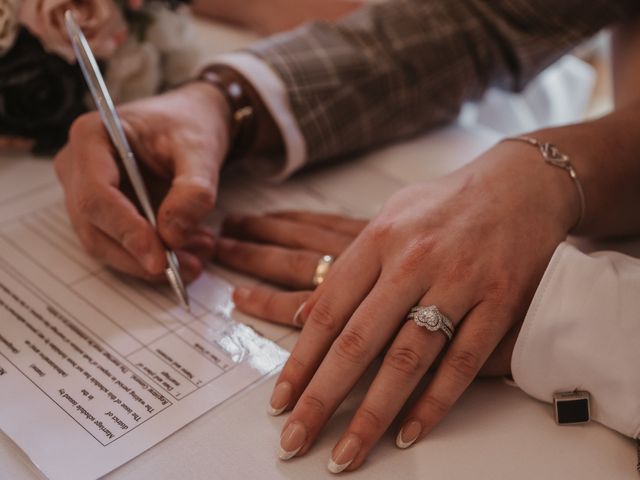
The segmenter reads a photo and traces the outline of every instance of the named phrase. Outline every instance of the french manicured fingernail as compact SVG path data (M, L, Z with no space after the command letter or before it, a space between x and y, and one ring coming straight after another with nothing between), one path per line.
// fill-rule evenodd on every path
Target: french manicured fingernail
M307 437L307 431L303 424L299 422L291 422L281 436L279 454L279 458L283 460L288 460L295 456L302 448Z
M298 308L294 314L292 322L294 326L298 326L301 327L305 324L302 318L302 314L306 305L306 302L303 302Z
M286 409L289 404L291 398L292 392L292 385L288 382L280 382L274 389L270 400L270 404L268 408L268 413L273 416L279 415Z
M346 470L353 461L361 449L361 441L359 437L354 434L349 434L342 439L334 449L332 456L329 461L327 467L330 472L336 474Z
M239 302L245 301L249 298L251 291L251 289L246 287L238 287L234 289L233 297L234 301Z
M402 427L396 438L396 444L398 448L405 449L411 446L418 438L422 431L422 426L420 422L416 420L413 420Z

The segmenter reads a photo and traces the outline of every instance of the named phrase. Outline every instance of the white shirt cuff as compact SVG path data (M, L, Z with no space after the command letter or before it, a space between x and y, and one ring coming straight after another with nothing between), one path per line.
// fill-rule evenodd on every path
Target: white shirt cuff
M279 128L285 144L286 154L284 161L280 162L279 159L269 159L264 157L247 159L247 166L249 170L259 175L278 181L284 180L304 166L306 159L306 143L290 106L285 84L269 66L251 53L237 52L218 56L214 59L215 63L227 65L238 71L253 85L265 104Z
M587 255L568 243L562 243L556 250L528 311L514 349L511 366L514 379L517 385L528 394L542 401L551 402L555 391L587 390L591 395L591 418L629 437L640 438L640 289L640 259L614 252L599 252Z

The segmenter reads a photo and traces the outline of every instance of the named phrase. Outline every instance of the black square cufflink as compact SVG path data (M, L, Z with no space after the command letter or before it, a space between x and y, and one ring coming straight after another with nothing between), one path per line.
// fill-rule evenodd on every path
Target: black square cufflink
M558 392L554 394L555 421L559 425L571 425L588 423L590 420L590 396L589 392L583 391L573 391L571 392Z

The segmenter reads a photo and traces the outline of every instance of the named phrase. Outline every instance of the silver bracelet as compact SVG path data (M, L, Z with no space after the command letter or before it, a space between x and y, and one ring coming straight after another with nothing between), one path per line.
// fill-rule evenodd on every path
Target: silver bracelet
M568 155L561 153L557 147L553 144L539 141L534 138L526 136L520 136L516 137L508 137L503 139L503 141L516 141L523 142L538 148L545 161L549 164L563 169L567 172L575 184L578 192L580 204L580 215L578 220L572 230L580 226L586 214L586 205L584 191L582 185L572 164Z

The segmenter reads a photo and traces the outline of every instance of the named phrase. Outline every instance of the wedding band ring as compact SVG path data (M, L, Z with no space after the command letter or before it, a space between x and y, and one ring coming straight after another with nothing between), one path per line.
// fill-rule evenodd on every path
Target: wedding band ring
M440 331L446 336L449 341L453 339L454 327L450 319L440 312L438 308L434 305L428 306L417 306L413 307L407 317L407 320L412 320L419 326L433 332Z
M312 282L314 286L318 286L323 283L328 273L331 266L334 261L334 257L330 255L323 255L318 262L313 277Z

